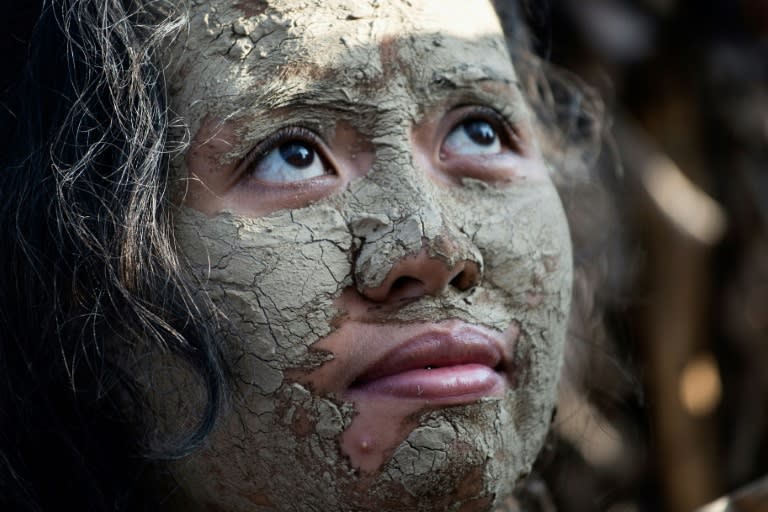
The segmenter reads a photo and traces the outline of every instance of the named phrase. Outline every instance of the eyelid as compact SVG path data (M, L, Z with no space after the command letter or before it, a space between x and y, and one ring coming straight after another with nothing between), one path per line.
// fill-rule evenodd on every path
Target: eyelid
M323 176L283 183L263 182L254 178L254 180L269 186L284 187L313 181L329 175L339 175L338 167L334 159L330 157L330 152L320 136L308 129L300 126L290 126L277 131L258 143L243 159L238 166L237 180L247 179L252 177L254 166L269 154L273 150L279 148L281 144L290 141L303 141L310 145L327 170L333 172Z
M456 117L452 119L448 129L442 136L439 146L441 154L443 143L447 136L464 123L470 120L480 119L488 122L496 129L502 145L508 148L512 151L522 156L526 156L526 150L524 142L518 129L504 116L495 109L491 107L480 105L466 105L453 108L450 114L455 113Z

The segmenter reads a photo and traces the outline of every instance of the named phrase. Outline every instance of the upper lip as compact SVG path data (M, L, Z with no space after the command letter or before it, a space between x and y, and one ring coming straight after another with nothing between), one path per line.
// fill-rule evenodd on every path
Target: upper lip
M351 387L362 385L375 380L413 370L425 368L434 368L470 364L479 364L501 371L504 361L504 351L499 339L477 328L465 324L458 328L434 329L419 334L408 339L386 352L363 370L353 381Z

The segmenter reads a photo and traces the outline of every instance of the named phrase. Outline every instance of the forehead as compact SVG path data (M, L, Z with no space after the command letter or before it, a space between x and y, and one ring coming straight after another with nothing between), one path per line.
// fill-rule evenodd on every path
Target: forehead
M176 79L171 75L172 95L181 103L181 108L205 105L207 112L227 116L235 112L214 112L221 99L250 97L247 102L273 108L284 106L298 98L330 98L379 101L381 93L408 89L411 93L425 83L460 83L485 78L506 82L514 81L514 72L510 63L501 29L492 6L486 1L446 0L391 0L385 1L327 0L211 0L195 2L190 11L190 30L172 50L172 61L177 67Z
M371 3L352 0L329 2L320 1L310 7L307 3L289 0L270 3L267 11L283 21L282 28L294 43L285 48L290 53L295 50L297 54L285 56L289 59L323 68L357 64L388 65L382 59L400 58L406 65L417 58L422 65L425 58L444 59L450 55L457 59L477 58L478 49L494 49L493 41L499 41L501 31L493 9L484 1L465 2L454 0L428 0L375 2Z

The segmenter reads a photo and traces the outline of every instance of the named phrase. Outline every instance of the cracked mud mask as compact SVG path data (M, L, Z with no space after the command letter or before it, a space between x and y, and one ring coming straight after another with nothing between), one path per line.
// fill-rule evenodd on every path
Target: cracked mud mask
M181 206L174 222L180 249L225 318L220 340L233 371L236 395L201 450L171 466L172 473L189 499L206 510L243 511L402 511L489 510L509 494L534 461L549 427L568 316L571 280L570 242L565 218L532 134L531 121L493 9L484 2L429 0L379 2L354 0L320 1L213 0L192 2L189 32L167 53L172 108L185 118L193 137L188 151L176 169ZM168 389L152 397L163 416L182 418L200 405L182 370L157 369Z

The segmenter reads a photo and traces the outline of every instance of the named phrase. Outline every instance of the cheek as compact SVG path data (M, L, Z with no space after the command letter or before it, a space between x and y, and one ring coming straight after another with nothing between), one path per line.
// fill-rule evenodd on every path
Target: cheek
M476 243L484 258L484 290L487 310L502 304L507 315L511 314L520 327L520 337L516 354L523 382L527 379L525 373L530 372L530 380L539 382L546 395L550 395L561 361L570 304L572 281L572 260L570 238L567 222L556 189L548 182L517 185L503 190L484 187L464 187L452 200L462 208L454 208L461 229Z
M554 187L548 183L523 184L513 189L494 190L486 187L460 191L453 200L463 207L455 209L461 230L468 234L481 251L484 261L484 281L490 286L502 292L515 311L535 310L539 306L567 311L569 303L561 299L570 297L572 270L570 237L566 218Z
M353 407L319 396L286 378L287 369L320 366L328 357L308 348L331 331L330 322L337 312L333 299L351 282L349 253L353 242L337 212L321 206L253 219L220 215L212 219L187 209L176 218L176 232L183 254L187 257L222 315L226 357L232 366L235 388L230 406L221 416L217 428L200 451L172 466L172 472L193 501L230 511L292 508L298 493L310 509L333 510L324 496L347 471L337 440L353 417Z
M224 324L234 328L228 347L232 352L231 357L242 369L250 368L254 378L263 374L262 367L282 369L300 366L309 358L308 347L331 331L330 321L337 312L333 301L351 281L350 253L352 240L340 215L331 208L316 207L251 219L221 215L212 219L191 210L184 210L176 220L176 232L182 251L199 275L204 287L226 318ZM266 391L275 391L275 383L267 383Z

